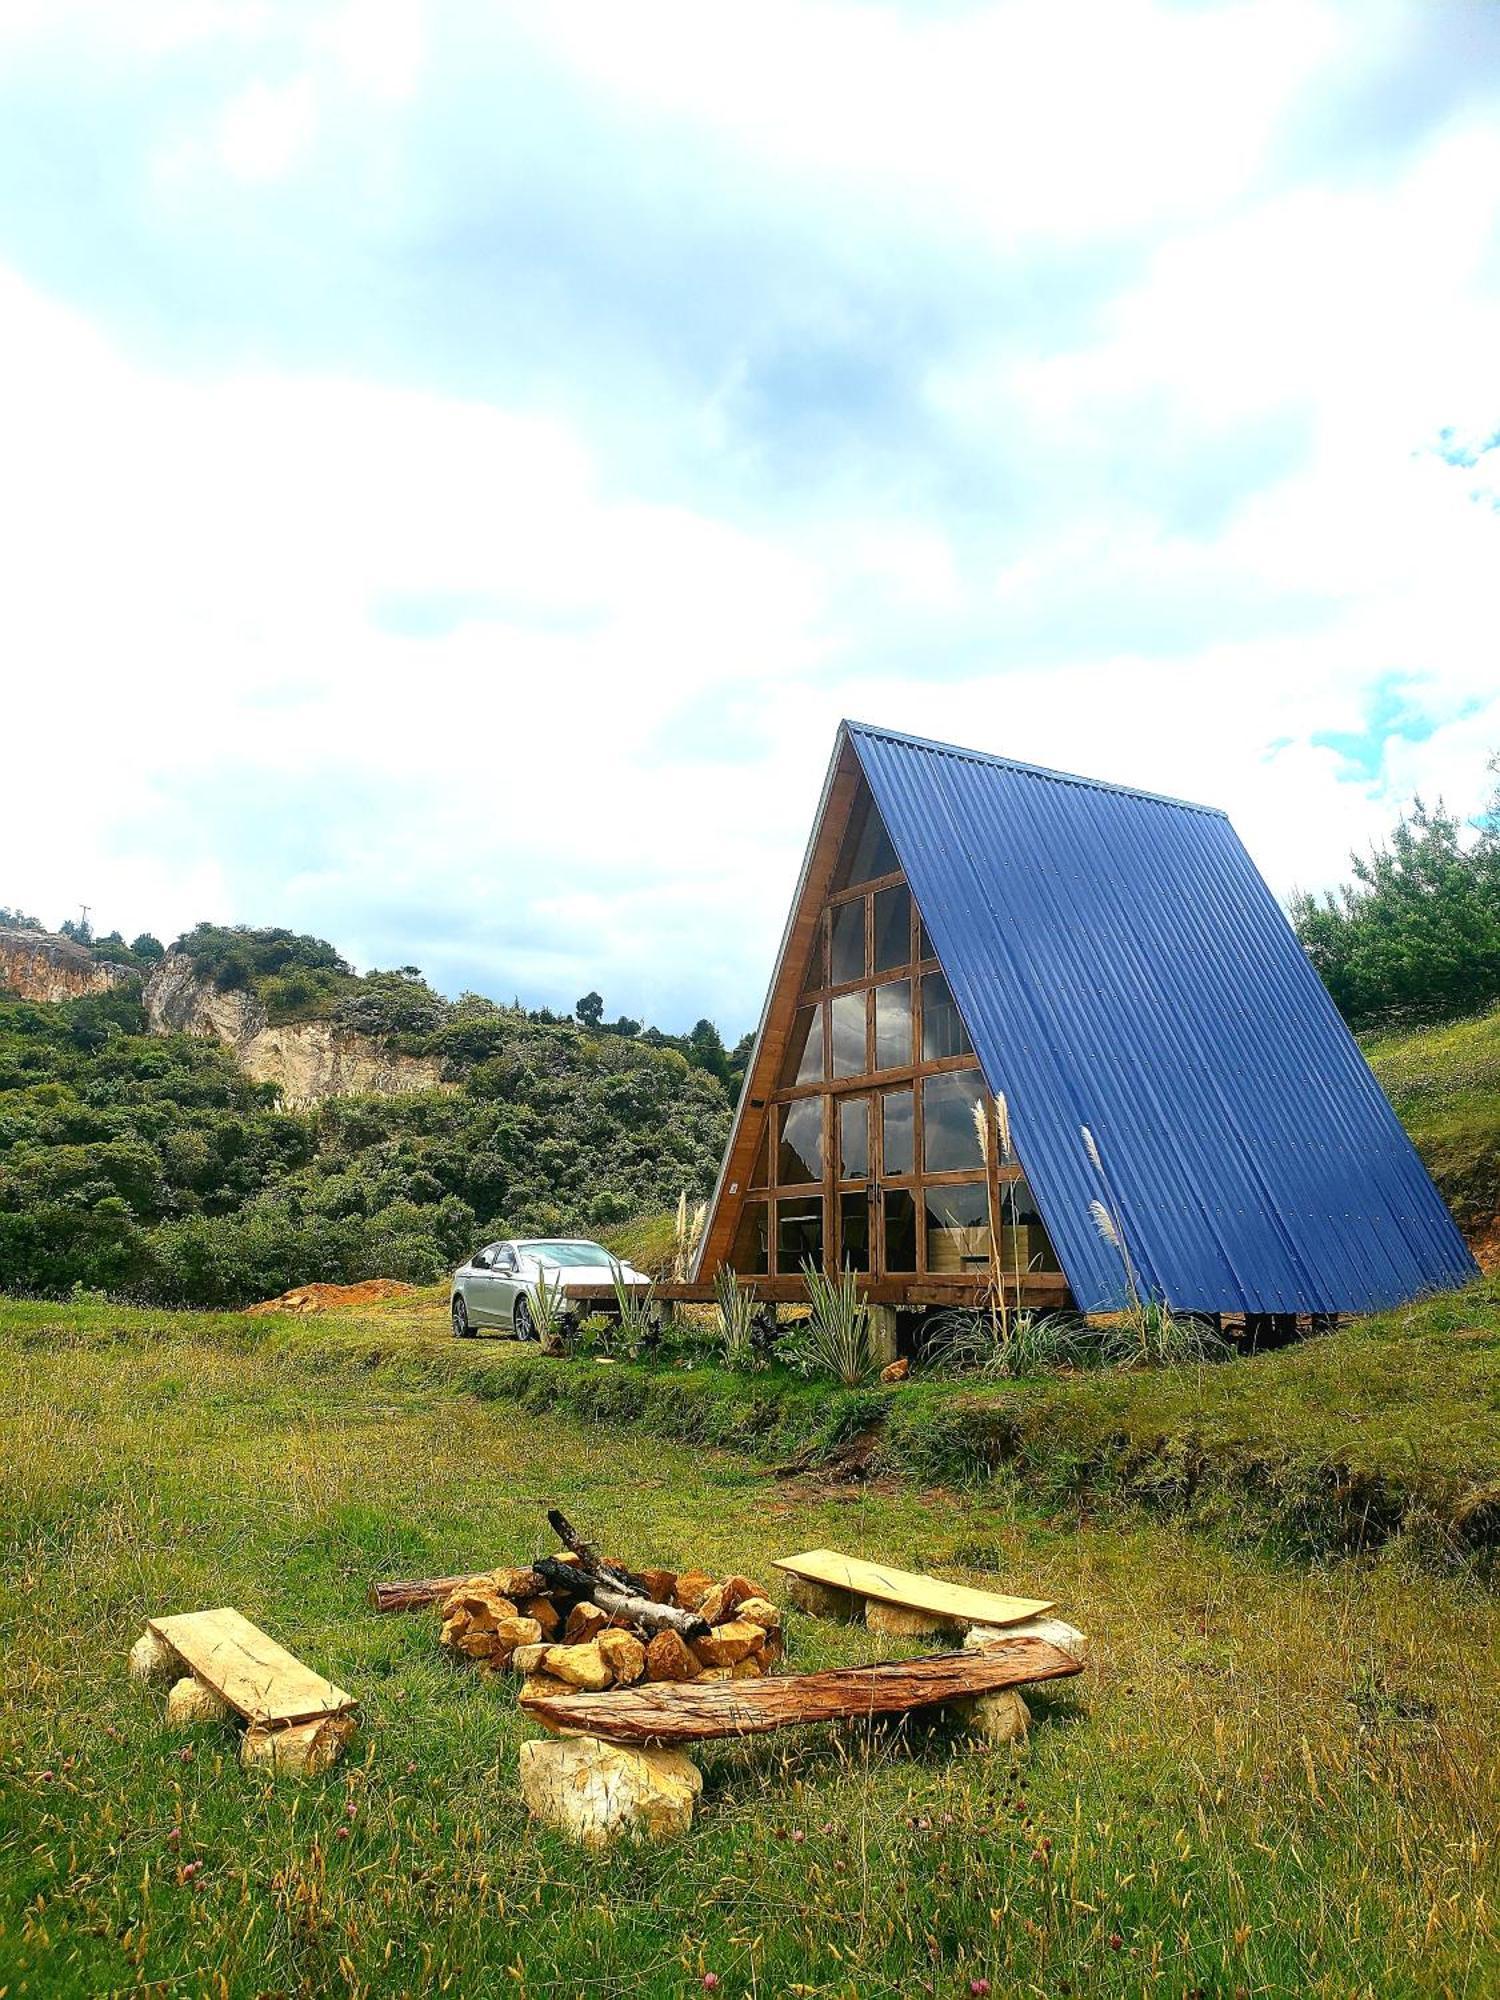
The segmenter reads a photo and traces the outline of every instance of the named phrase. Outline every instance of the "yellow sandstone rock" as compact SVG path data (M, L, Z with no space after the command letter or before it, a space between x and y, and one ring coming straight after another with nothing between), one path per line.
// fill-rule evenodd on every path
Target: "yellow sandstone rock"
M182 1727L199 1722L214 1722L226 1720L232 1712L229 1706L216 1692L189 1673L175 1682L167 1696L166 1719L171 1726Z
M762 1628L747 1621L738 1620L713 1627L708 1637L691 1642L692 1650L705 1668L734 1665L762 1646L766 1635Z
M677 1604L684 1609L696 1612L714 1587L713 1579L703 1571L690 1571L681 1574L677 1579L675 1595Z
M697 1678L701 1670L700 1662L679 1633L664 1629L653 1637L646 1650L646 1668L648 1680L657 1681L684 1681Z
M626 1631L610 1629L601 1632L595 1643L618 1684L629 1685L639 1681L646 1671L646 1649L638 1639Z
M279 1730L259 1725L248 1728L241 1739L240 1759L246 1767L266 1766L279 1775L315 1776L329 1768L342 1755L356 1728L353 1716L329 1716Z
M658 1840L689 1831L696 1801L702 1790L701 1774L684 1753L666 1750L642 1750L581 1736L523 1743L519 1755L521 1790L527 1806L537 1817L565 1831L589 1847L602 1847L623 1834Z
M581 1644L593 1639L608 1625L608 1615L597 1606L589 1602L581 1601L573 1606L569 1613L563 1631L564 1641L569 1644Z
M547 1672L572 1686L597 1691L610 1685L613 1677L596 1641L575 1645L554 1645L549 1648L544 1663Z

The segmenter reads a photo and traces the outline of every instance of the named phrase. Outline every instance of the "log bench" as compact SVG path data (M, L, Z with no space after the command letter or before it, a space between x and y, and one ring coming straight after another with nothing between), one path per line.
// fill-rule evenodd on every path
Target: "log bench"
M530 1810L590 1845L600 1846L629 1829L657 1837L688 1830L702 1778L683 1747L710 1740L743 1737L814 1722L857 1721L939 1707L957 1709L975 1735L995 1744L1023 1738L1029 1718L1018 1687L1078 1674L1081 1661L1039 1637L991 1640L982 1649L823 1671L739 1681L645 1683L594 1693L540 1696L527 1704L526 1713L560 1735L559 1740L524 1743L519 1754L522 1791Z

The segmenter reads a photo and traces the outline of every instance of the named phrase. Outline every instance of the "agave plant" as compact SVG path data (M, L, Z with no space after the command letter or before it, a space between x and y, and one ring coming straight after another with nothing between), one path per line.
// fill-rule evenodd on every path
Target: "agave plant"
M724 1265L714 1279L714 1292L720 1318L721 1355L725 1365L732 1369L749 1369L764 1365L758 1354L754 1338L757 1303L752 1286L742 1287L734 1271Z
M618 1310L617 1332L619 1344L632 1359L651 1343L655 1333L655 1313L654 1288L648 1285L644 1291L625 1280L623 1268L618 1259L610 1258L611 1279Z
M567 1308L564 1286L560 1276L551 1276L543 1265L538 1271L530 1296L530 1315L542 1353L557 1355L563 1353L563 1323Z
M808 1321L782 1341L779 1350L793 1367L808 1375L830 1375L846 1388L860 1385L876 1372L877 1362L871 1343L868 1304L859 1294L855 1274L846 1268L831 1280L810 1260L804 1260L801 1267L808 1293L810 1309Z

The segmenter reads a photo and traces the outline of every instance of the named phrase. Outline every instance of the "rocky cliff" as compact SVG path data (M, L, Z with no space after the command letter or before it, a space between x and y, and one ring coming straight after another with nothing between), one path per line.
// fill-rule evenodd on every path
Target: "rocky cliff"
M0 926L0 988L28 1001L47 1003L63 1002L137 983L138 975L130 967L97 962L86 949L65 937L49 933Z
M255 1081L275 1084L287 1108L300 1108L332 1096L363 1094L401 1094L444 1087L437 1062L388 1052L379 1042L322 1020L271 1025L259 1000L247 991L222 991L197 976L188 955L171 951L149 975L143 995L151 1032L161 1034L176 1032L213 1036L233 1048L243 1069Z

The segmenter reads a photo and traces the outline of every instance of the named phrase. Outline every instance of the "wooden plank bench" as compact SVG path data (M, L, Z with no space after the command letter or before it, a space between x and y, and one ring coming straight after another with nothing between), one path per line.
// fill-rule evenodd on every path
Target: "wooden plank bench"
M554 1730L574 1730L618 1744L673 1747L700 1741L757 1734L807 1723L870 1718L976 1699L1018 1687L1080 1673L1081 1662L1039 1638L994 1641L983 1649L800 1674L775 1675L740 1681L649 1682L605 1691L536 1696L526 1703L525 1712Z
M774 1563L793 1580L792 1601L819 1615L856 1616L862 1611L873 1629L902 1634L984 1627L1001 1628L1040 1618L1054 1609L1053 1601L1028 1599L946 1582L940 1579L850 1557L830 1549L815 1549ZM898 1615L890 1619L871 1614L870 1605L892 1607Z
M990 1744L1013 1744L1025 1735L1029 1716L1017 1688L1081 1672L1080 1661L1042 1639L1001 1637L976 1650L818 1672L735 1681L653 1682L599 1692L533 1695L523 1712L561 1735L520 1745L519 1772L523 1796L531 1812L589 1846L601 1847L625 1833L660 1839L689 1830L703 1779L684 1747L716 1738L743 1737L806 1723L863 1720L950 1704L964 1714L968 1730Z
M356 1729L355 1698L317 1674L232 1607L151 1619L129 1654L131 1677L149 1685L169 1686L165 1713L169 1724L181 1727L238 1716L248 1725L240 1737L240 1762L294 1775L315 1775L329 1768L342 1754Z

